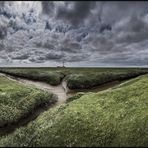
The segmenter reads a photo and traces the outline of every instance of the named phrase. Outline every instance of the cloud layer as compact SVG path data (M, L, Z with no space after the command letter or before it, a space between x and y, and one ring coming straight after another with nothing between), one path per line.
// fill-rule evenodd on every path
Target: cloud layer
M148 64L148 2L102 2L84 2L44 1L40 2L32 1L0 1L0 60L1 66L37 66L35 65L44 66L55 66L60 65L62 61L66 62L67 66L147 66Z

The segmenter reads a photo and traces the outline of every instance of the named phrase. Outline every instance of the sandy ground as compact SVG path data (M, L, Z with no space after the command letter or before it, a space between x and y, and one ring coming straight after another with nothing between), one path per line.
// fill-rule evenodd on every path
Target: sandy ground
M42 82L38 81L34 81L20 78L16 78L16 77L9 76L5 74L0 73L1 76L4 76L11 80L16 81L27 86L33 86L39 89L44 90L51 93L56 94L58 97L57 105L62 104L66 102L67 98L71 96L72 95L67 93L67 89L66 87L67 85L65 81L63 80L61 84L56 86L53 86L49 84ZM73 96L75 94L74 92Z
M26 79L18 78L19 77L8 76L10 75L0 73L0 75L8 78L9 79L25 85L28 86L36 87L36 88L52 93L57 95L58 96L58 100L56 104L57 105L59 105L65 103L68 98L69 97L73 96L78 92L97 92L105 90L109 88L113 88L113 87L118 85L122 82L116 81L110 82L103 85L102 85L95 87L94 87L90 89L73 90L73 91L68 89L67 86L67 84L65 80L63 79L60 85L54 86L51 85L44 82L39 81L35 81Z

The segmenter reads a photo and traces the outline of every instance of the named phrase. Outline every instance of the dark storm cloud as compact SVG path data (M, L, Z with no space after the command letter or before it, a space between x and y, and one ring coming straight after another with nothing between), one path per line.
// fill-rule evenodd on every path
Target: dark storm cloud
M8 11L7 11L5 7L6 1L0 1L0 16L3 16L9 19L10 17L11 19L12 14ZM6 2L9 4L11 3Z
M51 1L43 1L41 2L42 6L42 13L47 15L51 15L52 12L54 8L54 3Z
M111 31L112 28L111 25L107 24L102 24L100 28L100 33L101 33L107 30Z
M0 40L3 40L7 35L7 28L4 26L0 26Z
M147 22L142 18L144 17L133 16L129 19L130 20L123 25L125 26L120 26L123 28L119 28L122 30L120 30L118 35L117 42L123 42L127 43L140 42L146 40L147 40L148 36L148 32L145 30L148 30L148 22Z
M148 2L96 2L91 1L75 2L58 2L54 1L30 2L8 2L0 1L0 53L0 62L6 61L13 62L18 61L33 63L59 62L63 60L73 64L82 62L87 64L96 65L116 64L123 65L140 65L144 64L145 65L148 58L148 18Z
M148 7L147 2L135 2L137 1L129 2L125 1L117 2L111 1L113 2L104 2L102 6L101 16L100 17L102 22L107 22L105 23L113 24L121 20L122 19L127 18L133 15L137 16L141 16L145 14Z
M3 8L4 6L5 1L0 1L0 8Z
M48 61L61 61L63 59L64 55L62 53L50 52L45 54L44 54L36 56L37 57L29 57L29 61L33 62L40 63Z
M68 52L72 53L76 53L80 52L81 48L82 48L80 44L75 42L76 43L69 41L71 40L65 40L62 44L61 52L62 51L66 52L70 53Z
M15 20L17 19L10 19L8 25L8 27L12 28L14 32L13 33L17 32L19 30L26 30L25 25L24 27Z
M45 60L60 60L63 56L63 54L59 53L61 54L57 53L53 52L54 53L50 52L52 53L47 53L45 57Z
M0 40L3 40L7 35L7 25L5 17L7 17L7 13L8 14L4 9L5 1L0 1Z
M69 9L65 6L64 8L63 6L59 7L57 14L57 18L59 18L67 20L73 24L74 25L76 25L84 21L85 18L90 14L90 10L95 6L95 2L91 2L87 1L88 2L82 1L80 2L73 2L73 8Z

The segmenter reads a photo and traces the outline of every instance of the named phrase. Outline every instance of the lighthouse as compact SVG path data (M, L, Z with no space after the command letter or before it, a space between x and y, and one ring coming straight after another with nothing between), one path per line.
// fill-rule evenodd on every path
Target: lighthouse
M64 60L63 63L62 61L63 65L62 67L65 67L64 63L65 64Z

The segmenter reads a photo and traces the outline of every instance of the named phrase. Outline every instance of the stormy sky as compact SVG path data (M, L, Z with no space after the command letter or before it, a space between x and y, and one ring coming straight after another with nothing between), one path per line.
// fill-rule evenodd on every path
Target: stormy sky
M140 66L148 66L148 2L133 1L119 2L109 1L100 1L95 2L73 1L68 2L64 1L0 1L0 66L53 66L62 65L62 61L65 61L66 66Z

